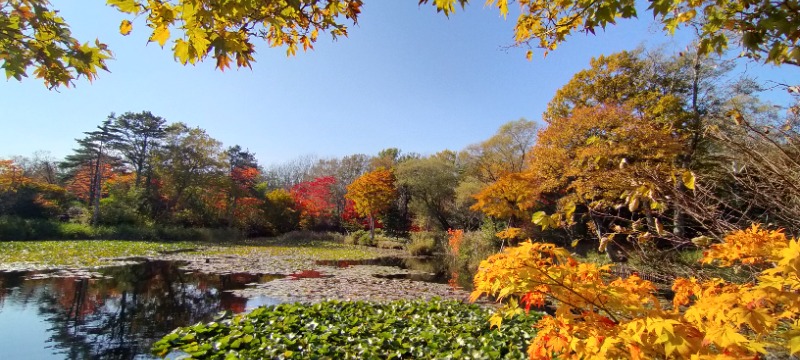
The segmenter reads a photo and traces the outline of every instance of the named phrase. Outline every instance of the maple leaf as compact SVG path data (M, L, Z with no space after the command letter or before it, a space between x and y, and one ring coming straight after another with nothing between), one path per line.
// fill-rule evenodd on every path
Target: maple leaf
M128 20L123 20L120 25L119 29L121 34L126 36L129 35L132 30L133 26L131 22Z

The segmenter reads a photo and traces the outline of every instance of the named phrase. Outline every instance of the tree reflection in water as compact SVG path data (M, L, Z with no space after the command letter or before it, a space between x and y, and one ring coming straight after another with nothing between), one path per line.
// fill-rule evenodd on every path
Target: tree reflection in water
M98 358L107 359L130 359L147 355L153 342L175 328L211 319L217 313L225 310L240 312L247 308L247 299L224 291L244 288L246 284L270 281L280 276L239 273L223 275L189 273L179 270L179 262L154 261L133 265L102 269L97 271L110 278L96 279L65 277L25 280L35 273L0 273L0 312L36 305L39 318L30 320L48 322L48 346L55 358L82 359ZM41 347L43 344L14 344L25 347ZM0 358L9 358L3 354L4 350L0 348ZM0 324L4 327L16 324Z

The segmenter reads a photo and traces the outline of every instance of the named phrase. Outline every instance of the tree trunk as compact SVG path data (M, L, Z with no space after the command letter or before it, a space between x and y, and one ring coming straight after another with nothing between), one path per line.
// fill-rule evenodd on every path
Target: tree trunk
M94 209L91 223L95 226L98 226L100 207L100 200L102 188L102 144L101 146L96 164L95 173L95 182L94 199L93 197L94 205Z
M375 229L374 218L372 214L371 213L368 217L370 228L370 232L371 242L374 242L375 236Z
M699 54L695 54L692 77L692 98L691 103L692 117L692 121L689 129L691 133L689 147L686 154L682 157L680 166L684 170L690 170L691 165L695 152L698 150L701 138L702 122L698 101L699 90L701 75L701 58ZM673 235L680 239L685 238L686 216L680 207L676 206L673 219ZM676 183L676 189L679 194L684 194L688 190L681 180Z

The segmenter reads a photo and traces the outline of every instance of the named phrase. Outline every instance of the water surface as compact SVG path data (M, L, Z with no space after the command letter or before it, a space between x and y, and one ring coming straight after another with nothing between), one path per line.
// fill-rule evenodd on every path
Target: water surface
M213 275L181 271L179 262L151 261L138 264L97 270L94 278L71 276L50 277L53 272L0 272L0 359L127 359L150 358L149 349L152 343L177 327L210 320L221 311L241 312L262 305L270 305L278 302L266 297L248 299L234 295L226 291L245 288L248 284L263 283L282 276L239 273Z

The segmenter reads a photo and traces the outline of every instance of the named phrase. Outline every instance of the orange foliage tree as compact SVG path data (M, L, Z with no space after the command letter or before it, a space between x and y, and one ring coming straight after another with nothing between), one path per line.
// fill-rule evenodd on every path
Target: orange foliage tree
M96 187L95 183L98 178L95 172L95 166L87 164L80 167L66 187L66 190L77 198L87 202L87 206L91 206L90 202L92 195L91 195ZM99 177L101 184L105 185L106 181L112 178L114 174L110 164L102 164L101 172ZM98 196L103 197L101 196L107 195L107 186L101 186L101 192Z
M40 215L44 213L55 213L58 209L58 202L64 193L64 189L57 185L51 184L42 180L26 176L24 169L16 164L11 160L0 160L0 214L12 212L17 213L18 211L12 211L12 208L17 210L28 215Z
M395 176L391 170L380 169L364 174L358 178L351 184L347 186L347 191L346 198L353 201L356 212L360 215L368 218L370 226L371 238L374 240L375 216L388 208L397 197L397 191L395 185Z
M510 248L483 261L474 279L475 290L470 297L473 301L485 294L494 296L505 305L490 319L493 326L500 326L503 317L529 310L531 306L541 307L550 301L555 308L553 315L545 315L536 326L538 330L527 351L532 359L563 358L630 358L635 359L681 357L704 358L709 357L732 358L752 357L781 349L794 355L800 353L800 243L795 239L789 239L780 231L769 231L756 226L729 234L724 243L713 245L704 254L703 263L730 266L736 264L760 267L751 281L738 284L719 279L677 278L672 287L676 295L670 305L656 295L655 285L634 275L626 278L611 276L612 266L578 262L567 251L552 244L526 242L517 247Z
M508 175L487 187L476 196L475 209L495 217L521 217L526 215L544 229L575 224L576 219L585 222L596 238L604 243L618 233L664 234L659 218L669 206L662 191L664 186L674 186L675 181L683 181L688 185L693 185L693 175L675 165L682 150L681 137L668 126L650 120L628 107L605 104L587 108L576 108L569 116L555 120L539 133L538 141L531 151L530 164L524 172Z

